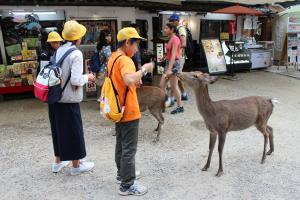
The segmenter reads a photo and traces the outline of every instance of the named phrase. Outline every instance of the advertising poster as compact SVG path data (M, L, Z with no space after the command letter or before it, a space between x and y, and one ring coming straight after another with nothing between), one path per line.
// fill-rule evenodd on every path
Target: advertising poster
M224 56L223 51L221 47L220 41L217 39L204 39L200 41L202 41L202 45L205 52L209 73L213 74L214 73L221 73L226 72L226 65Z
M86 85L86 94L87 96L91 96L95 94L96 90L96 83L94 82L89 81ZM85 62L85 72L86 74L91 73L92 73L90 69L90 59L86 59Z

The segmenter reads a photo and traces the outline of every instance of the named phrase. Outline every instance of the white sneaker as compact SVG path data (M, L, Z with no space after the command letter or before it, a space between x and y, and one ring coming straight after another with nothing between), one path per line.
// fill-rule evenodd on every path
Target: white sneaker
M141 178L142 176L140 171L136 171L135 173L136 173L135 177L136 176L135 180L137 180ZM115 182L120 185L121 183L121 178L122 177L118 176L117 175L116 180Z
M55 173L59 172L60 171L65 167L68 165L69 165L70 161L63 161L59 163L52 163L52 172Z
M126 190L124 190L121 186L118 192L120 195L125 196L132 195L136 196L140 196L146 194L148 191L147 187L141 185L135 182L131 187Z
M165 107L170 107L171 105L171 98L169 96L168 98L165 102Z
M92 162L88 162L84 161L86 162L81 162L78 168L76 168L72 167L70 172L72 176L73 175L77 175L82 173L87 172L93 169L94 167L94 163Z
M175 102L175 99L174 101L172 97L168 97L168 98L165 102L165 106L166 108L174 106Z

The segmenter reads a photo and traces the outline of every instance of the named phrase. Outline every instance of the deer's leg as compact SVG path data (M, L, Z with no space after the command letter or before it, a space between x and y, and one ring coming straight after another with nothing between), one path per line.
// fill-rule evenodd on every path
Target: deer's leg
M214 148L216 140L217 134L218 133L215 133L211 132L210 134L209 149L209 153L206 165L202 168L202 171L207 171L207 170L210 166L211 158Z
M266 149L268 141L268 135L267 126L265 125L261 126L258 126L257 129L263 134L264 138L264 146L262 158L261 163L262 165L265 161L266 157Z
M159 131L160 123L158 123L158 125L156 129L154 129L155 132Z
M222 159L223 150L226 138L226 133L221 133L223 134L219 134L219 142L218 146L219 158L219 168L217 173L216 176L219 177L223 174L223 170Z
M264 164L266 157L266 149L268 141L268 136L265 132L263 135L264 137L264 148L262 157L261 164Z
M270 149L267 153L267 155L271 155L272 153L273 151L274 153L274 149L273 134L273 128L269 126L267 126L267 130L269 134L269 137Z
M158 142L159 141L159 137L161 132L161 127L164 121L164 119L161 113L162 112L158 110L154 110L150 109L150 113L155 117L158 122L158 125L156 129L154 130L157 131L157 135L155 140L154 141L154 142Z
M160 133L163 123L164 125L164 118L161 112L159 114L159 121L158 119L159 122L157 128L153 131L158 131L158 138Z

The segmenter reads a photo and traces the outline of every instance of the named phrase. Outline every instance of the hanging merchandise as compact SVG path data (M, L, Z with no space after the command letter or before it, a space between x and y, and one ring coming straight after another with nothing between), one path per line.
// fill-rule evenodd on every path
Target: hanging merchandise
M249 30L253 30L257 29L258 17L256 16L251 16L247 15L246 17L245 15L244 25L244 29Z
M3 19L1 24L6 48L6 52L9 57L8 61L11 63L30 60L37 60L37 52L40 43L39 40L41 25L39 24L37 15L29 14L31 15L25 15L22 21L19 15L16 20L14 17L7 17Z

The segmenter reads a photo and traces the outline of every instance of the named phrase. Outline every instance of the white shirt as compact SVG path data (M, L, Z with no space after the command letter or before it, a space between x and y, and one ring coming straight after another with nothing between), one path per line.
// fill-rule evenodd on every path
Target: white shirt
M88 84L88 75L83 75L83 55L81 51L79 50L75 50L69 55L65 58L61 66L62 70L62 75L63 83L62 85L63 87L67 79L71 72L71 77L69 82L64 91L61 100L58 102L63 103L78 103L82 101L83 97L83 87L87 82ZM73 44L69 42L64 45L58 48L57 52L56 53L56 62L60 59L67 50L71 48L72 48L76 47L71 45Z

